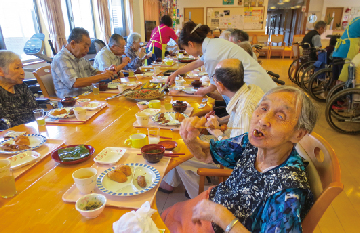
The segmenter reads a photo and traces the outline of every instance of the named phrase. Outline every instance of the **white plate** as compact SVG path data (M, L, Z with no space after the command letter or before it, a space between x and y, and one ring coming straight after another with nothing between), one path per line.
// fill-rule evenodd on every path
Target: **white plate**
M40 155L41 154L35 151L26 151L8 158L10 160L11 164L11 168L14 169L22 167L33 162L38 159L39 159Z
M94 158L94 161L100 164L113 164L119 161L120 158L125 154L126 150L118 147L108 147L104 149Z
M75 108L73 107L65 107L60 109L64 109L68 112L60 115L55 116L54 117L51 113L55 111L56 110L61 110L59 109L54 109L50 110L47 114L48 117L54 119L62 119L71 118L75 117L75 114L71 115L69 115L71 109Z
M146 114L147 115L152 116L160 112L160 109L156 109L149 108L145 109L142 111L141 112Z
M27 132L18 132L10 130L10 131L7 132L4 136L4 138L11 138L19 136L24 134Z
M132 175L130 175L125 183L119 183L110 179L107 175L107 173L115 169L115 167L110 168L106 170L100 174L97 180L97 185L100 190L106 194L116 196L131 196L140 194L148 191L155 187L160 181L160 174L157 169L153 167L146 164L132 163L128 164L124 164L130 166L132 171ZM137 176L145 176L146 184L147 184L145 188L141 188L137 183Z
M112 89L116 89L119 87L117 87L119 83L120 85L120 82L111 82L109 83L108 84L108 88Z
M165 112L164 115L165 119L171 121L167 123L165 123L157 122L158 119L161 113L158 113L152 117L153 122L154 122L160 125L172 126L176 125L180 125L182 123L177 120L175 120L175 112ZM188 118L188 116L186 114L182 113L180 113L186 117L184 118Z
M12 138L1 142L0 145L0 153L7 154L17 154L22 152L34 150L42 145L46 142L46 138L44 136L37 134L25 134L23 135L28 137L30 142L29 149L18 151L3 151L1 148L1 146L5 143L9 143L14 144L14 139L16 138Z
M196 90L193 88L185 88L183 91L187 94L193 95L197 90Z
M151 82L167 82L168 78L168 76L153 76L153 80L152 78Z
M82 107L84 108L84 109L92 111L100 109L104 104L105 106L105 103L103 103L96 101L92 101Z

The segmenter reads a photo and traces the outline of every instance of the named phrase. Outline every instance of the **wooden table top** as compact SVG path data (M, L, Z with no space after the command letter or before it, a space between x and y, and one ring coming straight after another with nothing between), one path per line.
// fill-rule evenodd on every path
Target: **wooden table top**
M134 133L147 133L147 128L134 128L132 123L136 120L135 113L139 111L136 102L130 101L123 97L107 101L108 106L89 121L84 124L76 125L67 124L57 125L37 126L36 122L14 127L10 130L41 134L50 139L63 139L67 145L84 144L93 146L96 151L92 158L82 163L68 166L56 163L48 156L16 179L17 196L7 199L0 198L1 232L23 232L27 231L52 232L112 232L112 223L118 220L123 214L132 210L112 207L106 207L100 216L94 219L85 219L75 208L75 203L66 203L62 201L62 196L73 184L72 172L80 168L89 167L94 164L93 158L106 147L124 147L124 140ZM171 159L167 172L176 166L192 157L182 141L179 132L161 129L161 136L170 137L178 142L181 151L187 155ZM185 100L193 106L198 106L202 98L196 97L164 97L176 100ZM115 94L101 93L97 95L92 94L80 98L88 98L92 100L102 101ZM159 229L167 229L158 212L152 216ZM151 207L156 209L156 200ZM4 135L6 131L0 133L0 137Z

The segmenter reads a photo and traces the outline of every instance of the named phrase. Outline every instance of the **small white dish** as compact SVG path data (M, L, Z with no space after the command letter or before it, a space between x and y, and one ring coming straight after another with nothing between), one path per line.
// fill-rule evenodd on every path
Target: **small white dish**
M105 196L101 194L94 193L90 193L92 194L85 195L77 200L75 205L76 209L80 212L80 214L87 218L95 218L99 216L105 207L106 202L107 200ZM100 205L99 207L93 210L88 210L84 209L88 206L92 205Z
M156 109L148 108L149 109L145 109L142 111L141 112L146 114L150 116L152 116L160 112L160 109Z
M85 109L91 111L97 110L101 108L105 103L103 103L96 101L92 101L82 107Z
M87 104L92 100L89 99L77 99L77 103L82 106L86 105Z
M16 169L27 165L39 159L41 154L35 151L26 151L21 153L20 153L10 157L8 159L11 163L11 169Z
M118 147L106 147L108 148L104 148L94 159L95 162L101 164L113 164L119 161L121 157L125 154L126 150Z
M185 88L183 91L187 94L193 95L197 90L196 90L193 88Z
M108 83L108 88L113 89L117 89L118 84L120 84L120 82L112 82Z

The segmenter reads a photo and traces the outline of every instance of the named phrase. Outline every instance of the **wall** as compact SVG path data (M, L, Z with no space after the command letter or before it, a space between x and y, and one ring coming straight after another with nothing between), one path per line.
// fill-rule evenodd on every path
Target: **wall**
M180 10L180 15L184 15L184 8L199 7L204 7L204 21L206 24L206 20L207 14L206 16L207 11L207 7L226 7L230 8L235 7L242 7L237 4L238 0L234 0L234 5L222 5L223 1L221 0L178 0L177 2L179 11ZM267 10L268 0L264 0L264 8L265 6L264 18L265 20L267 17ZM182 25L184 18L185 17L181 17L180 20L180 25ZM264 28L265 28L266 22L264 19L263 27ZM252 30L255 31L264 31L265 29L261 30Z
M358 0L323 0L324 2L322 12L322 19L325 19L326 9L326 7L344 7L344 11L345 11L346 8L350 7L360 7L360 1ZM343 16L345 13L345 12L343 12ZM316 0L312 0L314 1Z
M322 18L322 14L324 2L325 1L327 0L310 0L309 7L308 16L313 14L313 13L317 16L317 20L320 20L324 18ZM314 26L313 27L313 23L311 23L307 22L306 29L307 30L312 30ZM326 12L326 9L325 10Z
M133 18L134 16L133 23L133 31L136 32L140 33L142 37L141 41L145 41L145 30L144 12L143 0L134 0L133 3Z

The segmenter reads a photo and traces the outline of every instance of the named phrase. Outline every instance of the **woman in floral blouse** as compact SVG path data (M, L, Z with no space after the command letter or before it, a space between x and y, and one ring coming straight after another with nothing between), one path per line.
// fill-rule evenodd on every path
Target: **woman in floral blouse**
M36 102L35 98L33 94L26 84L23 83L25 76L21 61L19 56L14 53L10 51L0 51L0 119L5 119L5 121L9 121L11 127L22 124L30 122L35 120L33 112L38 106ZM6 125L0 123L0 130L6 129Z
M182 122L180 133L185 143L193 155L198 159L204 162L221 164L229 168L234 169L230 177L224 182L204 192L195 198L188 201L178 203L166 210L162 215L163 220L172 233L181 232L233 232L302 232L301 222L313 204L313 200L305 170L306 163L299 155L293 146L313 130L317 117L316 109L310 100L301 90L291 87L284 86L274 88L266 93L253 113L249 132L233 138L216 142L206 143L200 141L198 137L200 133L197 127L198 118L188 118Z
M127 43L125 47L125 52L126 56L130 58L131 60L125 68L126 69L130 69L135 70L142 66L145 59L148 59L148 56L146 54L145 48L140 48L141 36L140 34L136 33L131 33L127 39Z

